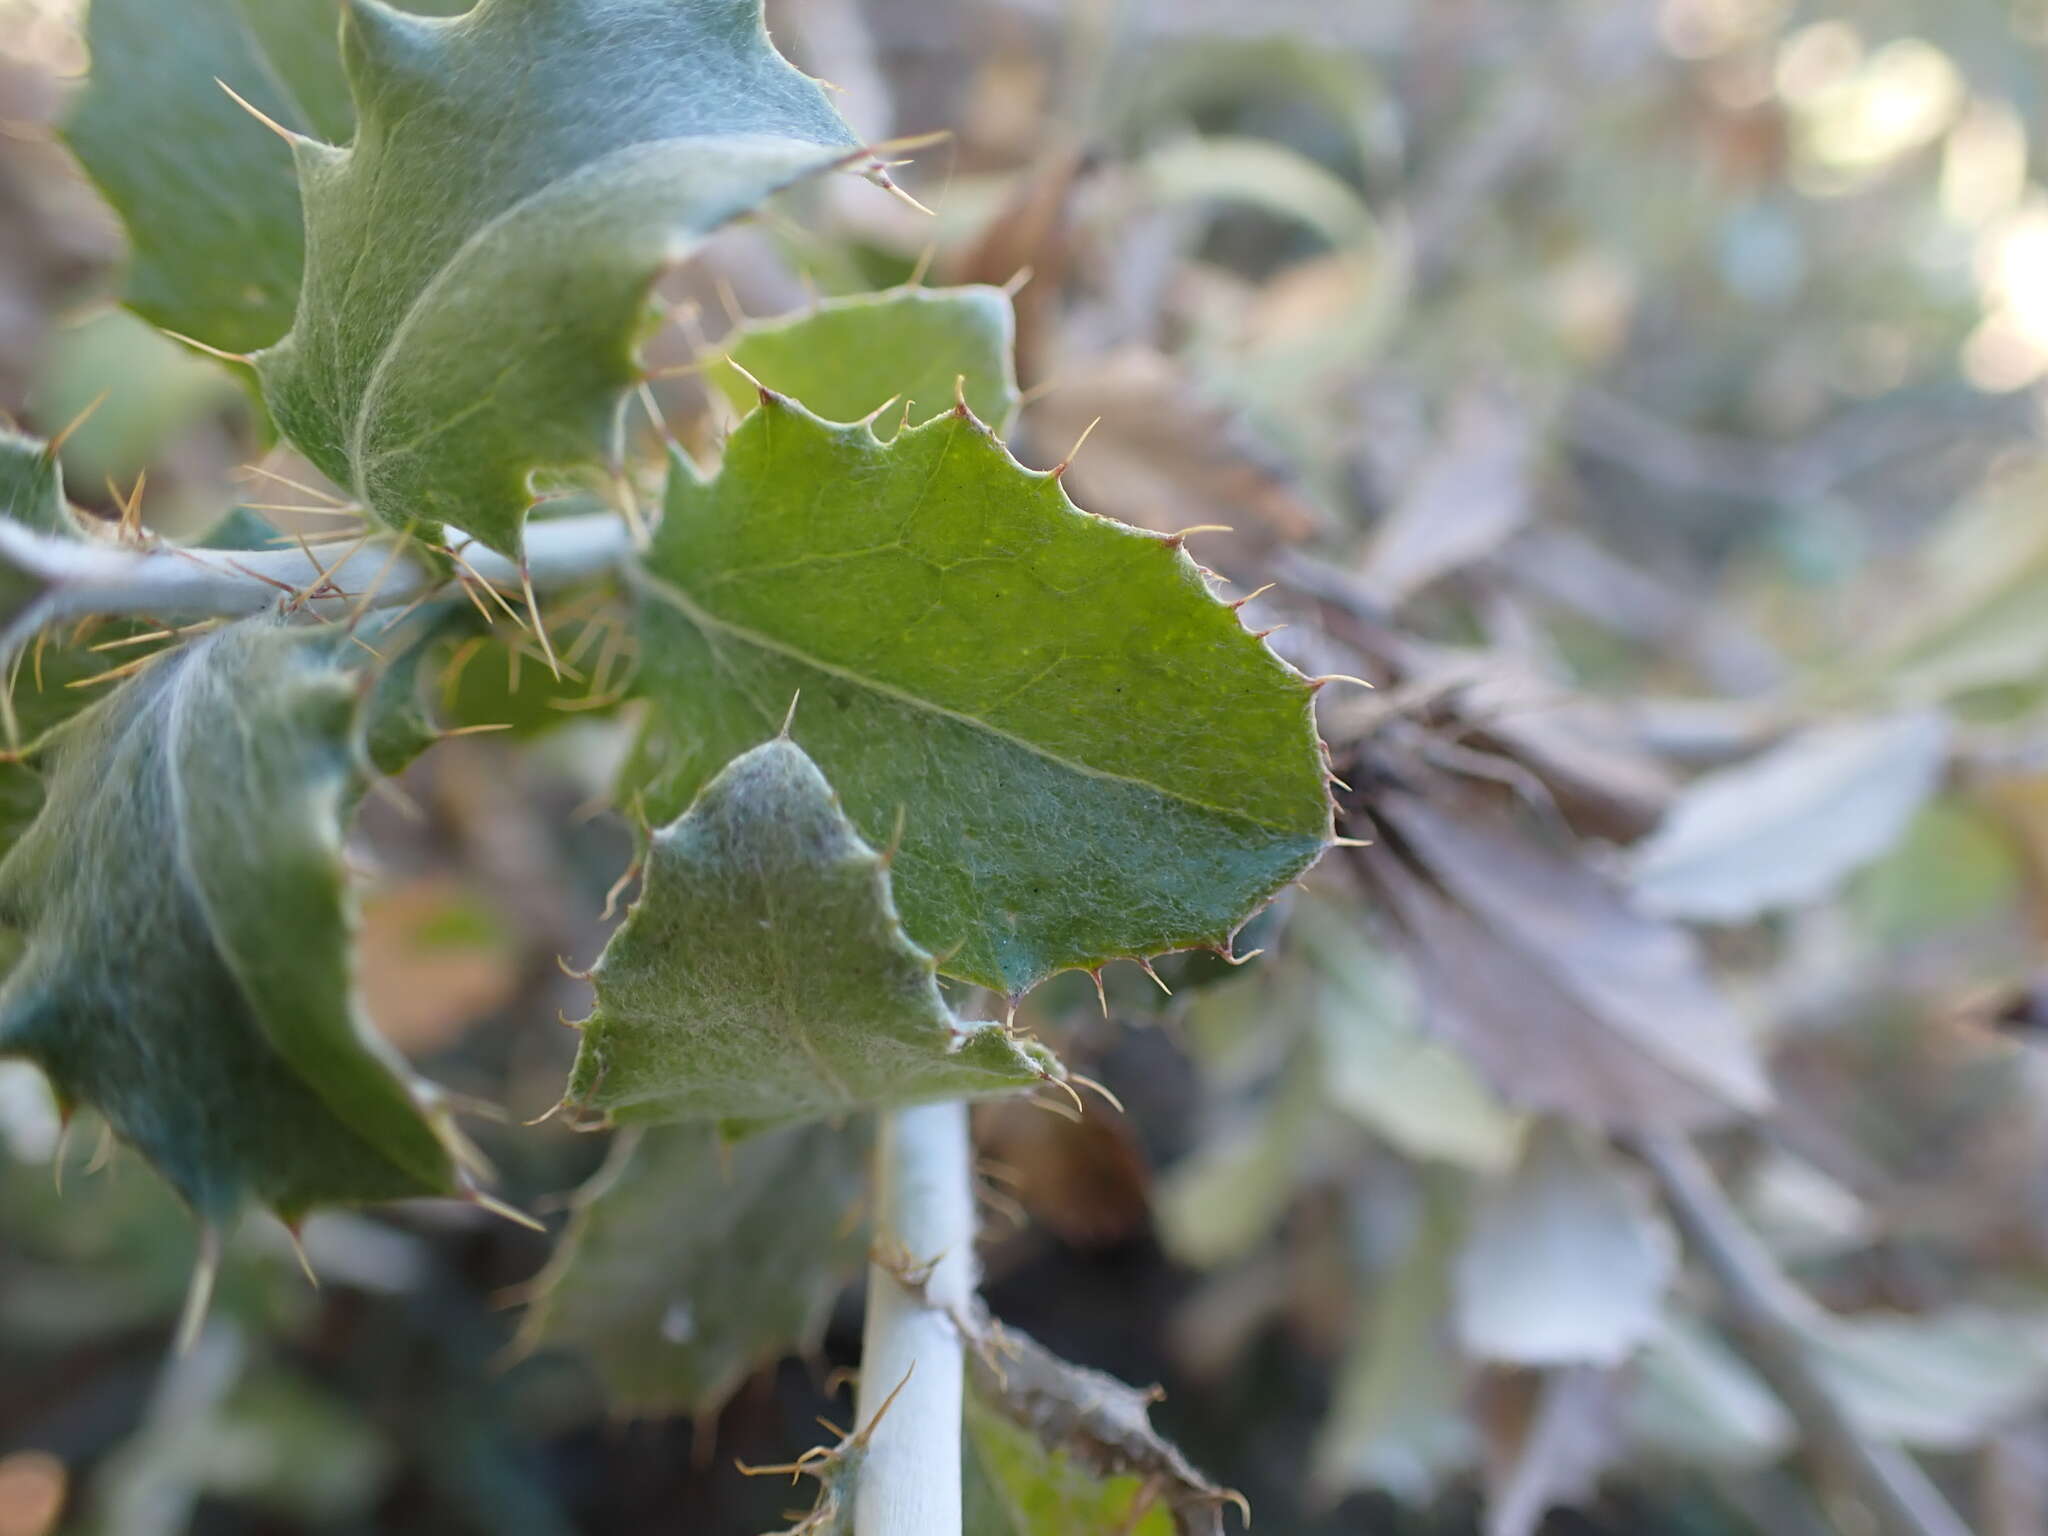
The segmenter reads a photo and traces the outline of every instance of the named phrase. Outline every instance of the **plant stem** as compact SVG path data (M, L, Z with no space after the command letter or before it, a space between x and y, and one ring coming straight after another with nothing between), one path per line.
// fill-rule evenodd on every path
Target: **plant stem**
M1870 1437L1854 1420L1811 1363L1809 1330L1819 1314L1815 1304L1789 1281L1755 1235L1742 1222L1709 1168L1687 1137L1672 1133L1649 1133L1632 1138L1630 1144L1658 1180L1676 1220L1725 1293L1743 1352L1791 1411L1802 1433L1836 1468L1884 1536L1971 1536L1967 1527L1917 1462L1897 1445Z
M444 582L443 575L409 553L393 556L389 540L371 541L329 568L343 551L291 547L253 551L192 549L132 550L53 537L0 519L0 564L34 577L44 589L5 626L9 640L17 640L52 622L92 615L146 615L165 618L242 617L274 608L292 592L308 592L318 585L325 595L306 597L301 610L326 619L346 617L359 609L401 606ZM536 589L557 587L597 574L621 561L631 550L629 530L617 516L599 513L531 523L526 532L527 568ZM473 543L461 555L476 575L516 597L522 586L520 566Z
M968 1107L956 1102L906 1108L882 1117L876 1155L876 1262L870 1265L857 1423L868 1438L867 1452L856 1478L854 1536L959 1536L962 1524L961 1451L963 1345L956 1319L966 1316L977 1286Z

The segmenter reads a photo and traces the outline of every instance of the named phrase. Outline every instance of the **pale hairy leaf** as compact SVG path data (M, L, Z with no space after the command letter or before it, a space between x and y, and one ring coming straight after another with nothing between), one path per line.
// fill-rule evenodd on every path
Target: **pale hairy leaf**
M746 1376L788 1354L811 1352L819 1343L833 1299L857 1272L868 1251L864 1225L856 1217L865 1192L867 1130L818 1124L771 1131L722 1148L710 1127L647 1127L622 1132L603 1168L578 1195L570 1226L538 1283L538 1293L521 1332L529 1347L566 1348L583 1354L599 1374L617 1411L644 1415L688 1414L703 1420L719 1411Z
M1795 1425L1789 1413L1744 1360L1700 1322L1674 1314L1638 1353L1622 1415L1627 1431L1642 1453L1682 1463L1743 1467L1764 1465L1784 1454L1795 1441Z
M633 576L642 593L643 688L653 707L624 788L669 815L725 761L772 729L800 691L794 734L838 788L856 825L873 841L902 835L894 877L907 928L919 943L947 954L947 973L1015 994L1058 971L1195 946L1227 947L1237 926L1315 860L1328 840L1330 808L1311 709L1314 686L1279 660L1214 596L1178 542L1080 512L1052 476L1023 470L978 420L956 410L881 443L866 425L831 425L777 396L740 423L714 480L677 460L655 548Z
M911 287L824 301L805 314L743 325L722 343L723 356L708 369L710 378L742 414L758 405L757 384L793 398L824 420L855 422L896 401L876 422L878 432L892 433L902 421L919 425L953 406L957 391L976 415L1003 434L1019 400L1014 368L1015 317L1009 296L1000 288L976 285L941 289Z
M342 70L335 0L181 0L172 26L158 0L92 0L85 19L92 69L64 131L75 153L122 219L132 248L124 301L147 320L222 349L243 351L275 342L291 325L303 259L303 219L291 153L281 139L232 101L217 80L286 129L340 143L348 140L354 116ZM462 8L459 0L406 0L407 10L443 14Z
M1357 862L1401 931L1424 986L1430 1023L1449 1037L1507 1101L1525 1109L1553 1111L1610 1128L1706 1123L1763 1107L1770 1095L1759 1054L1742 1021L1709 980L1699 949L1683 930L1643 915L1599 873L1470 797L1436 802L1391 788L1374 797L1373 817L1397 833L1397 840L1363 851Z
M850 1111L1014 1090L1059 1074L1047 1052L1014 1039L998 1023L961 1024L940 995L935 960L906 936L891 899L889 860L859 837L818 767L791 741L777 737L741 755L708 785L687 814L655 834L646 858L646 887L592 971L598 1006L587 1021L565 1101L573 1110L622 1122L689 1120L753 1123L841 1115Z
M1522 1366L1618 1365L1656 1332L1677 1264L1676 1241L1639 1177L1587 1134L1552 1121L1538 1128L1514 1172L1484 1188L1455 1268L1456 1319L1461 1346L1474 1358Z
M1859 1425L1869 1433L1928 1450L1961 1451L1995 1429L2038 1410L2048 1398L2048 1320L2039 1313L2006 1312L1962 1305L1923 1315L1884 1313L1818 1317L1808 1332L1813 1363Z
M1451 1345L1447 1301L1451 1264L1457 1245L1459 1184L1441 1172L1427 1180L1408 1251L1365 1294L1352 1344L1338 1370L1332 1407L1313 1448L1314 1485L1330 1498L1355 1489L1381 1489L1409 1503L1426 1503L1449 1476L1473 1464L1479 1452L1478 1437L1462 1406L1468 1372Z
M352 911L340 855L342 806L359 765L359 691L338 657L340 638L258 618L217 631L160 657L62 730L51 749L44 811L0 866L0 918L22 938L24 954L0 991L0 1050L36 1061L65 1101L94 1106L209 1222L224 1223L249 1199L294 1219L316 1204L453 1193L462 1185L453 1136L431 1093L361 1018L350 973Z
M389 525L433 536L448 522L508 557L518 557L535 474L617 462L620 404L641 376L635 356L652 283L711 231L790 182L859 156L857 144L818 86L783 60L766 37L759 0L487 0L451 21L411 18L374 0L347 0L342 53L360 122L346 151L307 137L293 144L306 213L306 267L293 330L254 360L278 426L319 467Z
M1631 876L1644 908L1664 915L1712 922L1741 922L1773 909L1815 901L1892 847L1941 784L1951 732L1947 717L1931 710L1813 727L1748 761L1703 776L1685 789L1658 830L1635 849Z
M1375 943L1362 928L1364 914L1306 899L1297 905L1288 928L1289 942L1301 944L1313 964L1313 976L1302 1001L1314 1026L1323 1087L1331 1103L1410 1157L1440 1160L1482 1172L1504 1172L1515 1163L1526 1123L1481 1079L1456 1049L1426 1029L1423 1002L1415 979L1401 956Z

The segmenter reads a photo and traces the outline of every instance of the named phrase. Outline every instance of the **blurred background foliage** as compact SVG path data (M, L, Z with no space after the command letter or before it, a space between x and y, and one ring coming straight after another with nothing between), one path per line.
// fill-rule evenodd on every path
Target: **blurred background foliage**
M1867 1442L1910 1452L1976 1531L2048 1533L2048 1075L2027 1038L2048 1027L2048 418L2048 4L2020 0L770 0L773 32L871 138L952 129L902 173L931 220L850 181L810 189L724 237L665 294L663 411L681 437L712 452L730 408L681 370L735 322L905 280L1018 282L1022 458L1050 466L1100 417L1066 482L1083 507L1166 530L1223 523L1190 546L1264 613L1303 670L1369 676L1378 691L1325 690L1324 719L1352 838L1252 930L1265 956L1238 972L1203 956L1109 978L1106 1019L1085 977L1063 977L1025 1002L1025 1019L1128 1106L1073 1122L1017 1104L983 1108L991 1305L1067 1357L1167 1389L1156 1419L1218 1480L1246 1491L1266 1532L1810 1532L1872 1529L1829 1438L1774 1380L1739 1281L1762 1274L1801 1356ZM586 1360L519 1346L519 1313L550 1244L461 1208L316 1218L306 1236L324 1285L308 1289L282 1232L252 1224L232 1250L218 1324L193 1356L159 1370L195 1238L167 1191L85 1124L65 1138L34 1074L0 1063L0 1533L751 1533L775 1526L789 1490L731 1469L793 1455L858 1346L858 1296L841 1296L816 1361L784 1361L699 1421L614 1417ZM445 685L522 739L449 741L363 814L364 967L373 1015L439 1081L523 1119L550 1104L588 996L555 960L589 961L630 837L602 797L628 725L495 652ZM301 478L224 374L116 309L121 240L52 130L87 63L70 0L0 0L0 409L64 441L73 496L110 514L145 484L153 526L196 530L249 489L248 462ZM559 1225L602 1139L482 1123L506 1195ZM1674 1129L1699 1133L1711 1200L1670 1159Z

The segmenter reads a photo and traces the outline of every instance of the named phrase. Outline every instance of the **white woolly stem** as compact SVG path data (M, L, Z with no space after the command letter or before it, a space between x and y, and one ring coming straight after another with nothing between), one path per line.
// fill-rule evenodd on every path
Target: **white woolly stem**
M11 644L51 623L93 615L143 615L166 618L242 617L272 609L318 586L320 593L298 600L298 609L321 618L346 618L360 609L402 606L444 582L428 563L408 553L393 559L389 542L369 542L329 569L338 551L292 547L253 551L161 548L145 551L51 537L0 519L0 563L39 579L45 589L8 628ZM616 566L631 550L629 529L616 515L601 513L531 523L526 530L527 570L536 588L559 587ZM510 593L521 591L520 566L473 543L462 551L463 560L477 575Z
M962 1102L911 1107L882 1117L876 1156L876 1261L870 1267L857 1422L868 1446L855 1480L855 1536L960 1536L963 1345L955 1318L966 1316L977 1283L968 1109Z

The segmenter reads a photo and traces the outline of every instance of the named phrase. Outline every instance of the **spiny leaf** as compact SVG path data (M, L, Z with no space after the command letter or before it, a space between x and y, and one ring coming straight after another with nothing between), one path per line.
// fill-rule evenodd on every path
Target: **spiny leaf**
M865 1189L867 1132L815 1124L766 1133L721 1150L712 1131L701 1127L651 1127L622 1133L605 1165L578 1196L574 1219L546 1271L521 1336L530 1347L568 1347L582 1352L600 1374L617 1409L629 1413L715 1415L748 1374L786 1355L816 1348L833 1299L855 1274L867 1252L863 1224L854 1218Z
M1167 1508L1149 1496L1143 1480L1135 1475L1101 1478L1066 1451L1045 1447L1031 1431L1012 1422L971 1393L966 1401L963 1482L965 1536L1127 1536L1173 1536L1174 1522Z
M904 420L919 425L954 405L957 388L975 414L1004 433L1020 399L1014 375L1015 316L1009 296L999 288L977 285L946 289L912 287L825 301L804 315L743 325L726 344L723 358L709 368L709 376L743 415L759 402L756 383L791 397L827 421L859 421L895 399L903 409L886 411L876 425L885 436Z
M969 1432L980 1473L1002 1502L1003 1523L987 1523L990 1510L983 1504L969 1536L1080 1536L1083 1532L1126 1533L1178 1532L1183 1536L1221 1536L1226 1505L1250 1515L1241 1496L1209 1481L1150 1424L1149 1409L1158 1391L1139 1391L1103 1373L1063 1361L1032 1339L978 1312L964 1321L970 1386Z
M44 812L0 866L0 920L23 937L25 953L0 992L0 1050L37 1061L66 1102L91 1104L151 1161L208 1222L222 1224L252 1198L293 1219L315 1204L452 1193L460 1184L453 1139L426 1090L359 1016L350 975L350 910L340 857L339 810L358 761L358 691L338 660L339 640L263 618L227 627L159 658L63 730L53 747Z
M40 533L65 537L78 537L80 532L75 515L65 498L62 468L50 444L0 428L0 516Z
M160 0L92 0L85 30L93 68L64 132L70 144L124 223L132 248L125 302L155 324L231 352L274 343L291 325L303 258L303 218L290 153L281 139L223 93L216 79L282 127L339 143L350 137L354 118L341 65L335 0L181 0L171 25ZM406 0L406 10L445 15L463 8L459 0Z
M1328 840L1330 810L1311 710L1312 685L1276 658L1209 590L1179 542L1080 512L1052 476L1024 470L973 416L956 411L881 443L866 425L835 426L776 396L735 429L718 477L704 481L678 456L656 545L642 568L643 691L654 705L625 786L668 815L727 759L773 727L800 690L795 732L839 790L865 836L885 840L904 814L896 887L913 938L948 955L947 972L1013 994L1058 971L1186 947L1225 946L1247 916L1312 863Z
M776 54L762 26L759 0L487 0L452 22L409 18L374 0L348 0L342 49L361 122L348 151L302 138L293 145L306 207L308 257L294 329L256 360L265 395L283 432L385 523L435 536L445 521L516 559L535 472L617 460L620 402L639 377L635 354L651 284L710 231L788 183L854 157L857 143L819 88Z
M1042 1081L1059 1070L1044 1051L1014 1041L998 1024L958 1024L939 991L934 960L905 936L891 900L888 860L860 839L818 767L793 743L779 738L748 751L714 779L687 815L657 833L647 856L646 889L594 968L597 1009L587 1022L565 1102L580 1112L601 1112L618 1121L699 1120L770 1122L1008 1090Z

